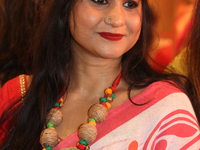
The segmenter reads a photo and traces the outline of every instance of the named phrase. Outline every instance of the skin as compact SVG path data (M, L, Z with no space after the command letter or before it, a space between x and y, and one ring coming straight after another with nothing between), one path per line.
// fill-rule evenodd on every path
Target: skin
M90 0L83 0L79 1L75 8L75 22L77 26L74 27L74 18L72 12L71 28L71 32L75 40L72 41L73 51L77 53L82 53L85 51L87 55L93 55L92 57L96 59L99 58L118 58L122 56L126 52L135 44L139 37L141 28L142 18L142 8L140 0L136 0L133 8L124 7L129 3L125 0L110 0L107 4L101 5ZM111 42L99 36L99 32L106 32L123 34L125 36L119 41L115 42ZM111 17L111 24L108 23L108 17ZM138 8L135 5L138 3Z
M122 55L130 49L137 41L140 35L142 20L142 10L141 1L139 0L132 1L139 5L131 9L126 7L128 3L126 0L109 0L108 4L102 5L96 3L90 0L81 0L76 4L74 14L72 11L70 24L71 26L71 31L73 38L71 41L72 49L72 58L70 80L69 88L66 96L64 97L65 101L64 105L61 109L63 116L63 123L59 126L55 128L60 138L64 139L75 132L82 123L86 123L88 119L88 109L94 104L99 103L99 99L104 96L104 90L112 85L113 82L121 70L121 61ZM122 79L117 88L115 101L112 104L110 110L115 108L122 104L128 100L128 89L129 87ZM103 38L99 35L99 32L104 32L119 33L124 35L120 41L110 41ZM135 96L143 90L133 90L133 91L131 96ZM107 19L110 15L112 19L110 25ZM76 25L73 25L75 21Z

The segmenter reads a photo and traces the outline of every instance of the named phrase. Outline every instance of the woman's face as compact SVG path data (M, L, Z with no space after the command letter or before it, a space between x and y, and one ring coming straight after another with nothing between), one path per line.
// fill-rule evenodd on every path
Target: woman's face
M70 26L71 33L74 39L72 41L72 50L84 54L88 54L96 57L109 58L119 58L132 47L134 46L138 39L140 34L142 22L142 4L141 0L78 0L77 4L75 5L74 10L71 15Z

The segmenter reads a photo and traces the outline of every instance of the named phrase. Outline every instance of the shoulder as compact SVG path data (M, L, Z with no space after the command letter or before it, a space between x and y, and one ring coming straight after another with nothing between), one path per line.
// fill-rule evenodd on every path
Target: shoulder
M145 89L147 91L144 94L149 97L149 100L152 101L163 103L162 105L173 107L180 107L181 105L185 105L186 107L191 105L190 100L186 94L182 91L178 87L174 82L168 81L160 81L153 83Z
M133 99L135 99L137 104L137 101L141 102L139 103L144 103L151 102L155 103L168 96L171 94L176 93L184 93L178 88L177 88L175 83L168 81L158 81L156 82L155 82L146 87L141 93L131 99L135 100Z
M194 149L199 148L200 140L200 136L199 138L200 133L198 123L192 106L190 100L185 93L184 93L179 89L175 86L169 83L160 81L152 84L145 89L143 95L149 100L148 107L142 114L141 112L142 117L149 121L148 127L152 126L152 130L145 145L148 147L152 141L156 141L156 146L158 149L162 149L163 145L167 144L168 149L185 149L189 148ZM174 141L178 141L175 144ZM162 138L164 140L159 140Z
M1 99L7 97L9 99L11 99L15 97L19 97L25 93L22 92L26 92L27 88L29 87L32 80L32 75L27 75L23 74L21 75L20 75L10 80L6 83L4 85L0 90L0 93L2 97L1 98Z
M136 96L131 99L137 103L146 103L146 107L148 110L151 106L151 112L155 112L156 115L159 110L159 114L157 115L164 115L164 116L171 113L173 114L176 113L185 113L189 114L195 118L195 114L190 100L187 95L178 88L175 83L171 82L160 81L156 82L155 82L150 85L143 91L138 95Z
M165 91L165 94L167 91L168 95L170 93L181 92L181 90L179 89L177 84L169 80L165 80L167 81L158 81L151 84L145 89L147 89L155 92L158 91L160 92Z
M10 99L9 98L17 96L17 97L20 96L21 92L20 91L20 78L23 76L17 76L17 77L10 80L4 84L0 91L1 99L1 100L4 99L8 99L6 98Z
M151 108L149 109L155 118L159 119L164 122L171 120L179 120L193 122L198 126L195 113L192 105L190 100L187 95L178 88L176 86L173 82L170 83L161 81L152 84L144 90L150 90L144 94L148 99L151 106Z

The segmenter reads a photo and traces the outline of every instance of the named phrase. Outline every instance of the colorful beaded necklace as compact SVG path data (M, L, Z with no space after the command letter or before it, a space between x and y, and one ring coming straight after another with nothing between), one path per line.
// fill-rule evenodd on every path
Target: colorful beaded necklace
M76 147L64 148L60 150L90 150L90 148L89 143L93 142L96 138L97 134L96 123L100 123L104 122L108 114L108 110L111 106L111 103L115 97L116 88L118 85L120 81L122 75L122 71L120 73L114 81L111 87L107 88L104 92L106 94L100 100L100 104L96 104L92 106L89 110L89 119L88 123L81 125L78 131L78 134L80 141L78 142ZM47 116L46 121L46 129L43 130L40 136L40 143L43 148L42 150L52 150L60 141L60 139L55 129L55 127L59 126L62 122L63 118L60 109L63 105L64 101L61 97L58 101L50 111Z

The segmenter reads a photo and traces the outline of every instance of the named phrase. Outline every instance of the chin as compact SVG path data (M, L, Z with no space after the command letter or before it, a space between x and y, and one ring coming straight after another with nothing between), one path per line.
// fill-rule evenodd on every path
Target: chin
M103 50L99 53L101 57L102 56L106 58L114 58L112 59L116 58L120 58L123 54L127 52L126 50L121 49L117 48L119 49L115 48L110 48L107 50L103 49L105 50Z
M109 59L117 59L122 57L123 55L123 53L117 54L119 53L107 53L105 56L105 54L100 56L104 57L102 58Z

